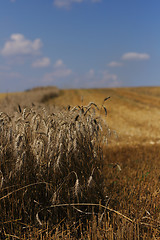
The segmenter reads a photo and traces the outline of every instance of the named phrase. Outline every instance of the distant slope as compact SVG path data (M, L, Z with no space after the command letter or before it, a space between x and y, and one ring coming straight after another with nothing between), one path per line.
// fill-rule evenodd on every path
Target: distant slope
M108 124L111 129L116 131L119 137L118 143L130 143L137 142L153 144L156 142L160 143L160 87L140 87L138 88L121 88L99 89L85 89L65 90L61 90L58 97L48 102L49 104L53 104L61 106L65 106L69 105L74 106L80 104L85 105L92 101L96 103L101 105L104 99L109 96L111 97L108 101L107 99L105 106L107 107L108 113L106 120Z
M23 92L11 93L1 93L0 96L0 111L4 111L8 113L10 113L16 110L19 104L22 108L23 108L27 106L30 107L34 104L38 105L44 103L50 99L52 99L58 96L59 94L59 89L55 87L37 87Z
M38 88L27 92L19 93L0 94L0 111L8 111L10 108L10 111L16 110L19 103L22 106L31 106L31 103L43 103L48 104L55 105L61 107L66 107L69 105L73 106L80 105L86 105L90 102L94 102L100 106L102 105L104 98L110 96L111 98L106 101L105 105L108 111L108 114L106 118L102 115L110 128L110 129L115 131L119 138L111 137L109 141L112 143L120 144L121 143L125 144L142 143L146 144L147 143L151 144L158 143L160 144L160 87L150 87L128 88L117 88L95 89L81 89L63 90L59 90L56 88L49 87L51 88ZM55 97L52 96L55 94Z

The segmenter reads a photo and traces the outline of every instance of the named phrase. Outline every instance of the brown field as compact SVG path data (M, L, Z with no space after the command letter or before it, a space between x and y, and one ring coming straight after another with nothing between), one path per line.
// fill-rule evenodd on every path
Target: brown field
M49 101L49 103L62 106L72 105L86 105L90 102L94 102L100 105L103 103L104 98L110 96L111 98L107 100L105 105L108 111L108 116L106 120L109 127L117 133L119 140L116 140L116 145L121 142L125 144L142 143L147 143L152 144L152 142L156 143L160 142L159 128L160 118L160 113L159 109L160 105L160 87L143 87L139 88L123 88L101 89L77 90L61 90L59 97ZM83 103L81 102L83 97Z
M74 90L42 89L34 90L29 92L13 94L6 94L0 95L0 105L1 111L6 112L9 116L4 115L0 117L1 123L0 151L1 159L0 174L6 175L4 186L0 177L0 239L105 239L109 240L113 239L140 240L160 239L160 110L160 87L143 87L141 88L84 89ZM99 114L107 126L102 132L98 129L102 122L98 119ZM77 139L76 148L75 143L68 139L69 131ZM68 145L64 144L66 150L60 151L58 146L65 140ZM48 135L44 136L45 128L51 130L52 142ZM85 108L90 102L97 103L98 107ZM59 191L55 202L50 203L50 199ZM59 159L59 170L55 170L54 163ZM78 107L73 113L67 107ZM87 186L92 177L93 182L88 190ZM25 138L21 140L21 131L24 131ZM102 103L108 111L106 117ZM85 117L82 110L89 109ZM70 180L63 180L73 174ZM46 147L49 141L52 148ZM111 97L104 102L105 97ZM5 120L6 128L2 124ZM51 116L53 111L56 116ZM28 124L26 129L24 122ZM80 130L77 130L77 122ZM42 216L36 215L41 212ZM34 118L34 125L31 116ZM19 121L21 124L16 127ZM76 122L75 127L71 126ZM52 124L48 123L48 118Z

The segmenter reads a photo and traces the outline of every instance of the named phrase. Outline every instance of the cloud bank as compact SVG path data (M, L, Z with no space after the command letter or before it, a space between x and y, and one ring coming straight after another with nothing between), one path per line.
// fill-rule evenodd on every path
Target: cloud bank
M128 52L122 55L122 60L147 60L151 57L149 56L151 55L144 53L130 52Z
M70 8L72 4L76 3L80 3L84 2L89 1L92 3L97 3L103 1L101 0L54 0L53 3L56 7L61 8Z
M44 76L43 81L47 83L53 82L57 80L60 81L58 80L63 79L68 77L72 74L72 70L66 67L66 66L61 59L60 59L56 61L53 67L53 71L49 73L46 73Z
M9 40L5 42L3 49L1 50L1 54L6 57L8 56L25 55L33 55L38 54L40 49L41 49L42 45L42 43L40 39L39 38L32 41L28 39L27 40L23 34L16 33L11 35Z
M41 68L48 67L50 64L50 59L48 57L44 57L40 59L38 59L32 63L32 67L35 68Z
M111 62L107 65L110 67L118 67L123 66L123 63L114 61Z

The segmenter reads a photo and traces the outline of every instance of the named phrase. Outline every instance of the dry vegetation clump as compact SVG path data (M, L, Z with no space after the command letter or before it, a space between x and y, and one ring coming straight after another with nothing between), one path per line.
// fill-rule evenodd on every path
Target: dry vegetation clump
M21 107L25 108L29 106L38 105L38 106L43 105L44 105L44 103L50 99L52 99L58 97L60 93L60 91L58 88L54 87L39 87L31 89L24 91L26 92L12 93L9 94L7 92L3 98L0 102L0 111L5 111L3 112L11 114L14 113L17 109L17 107L20 103Z
M28 231L34 228L46 228L54 230L54 226L66 220L68 224L74 223L74 227L79 222L78 219L82 221L92 214L90 212L98 212L99 206L93 206L87 207L84 203L90 203L99 204L100 201L105 204L105 193L104 178L102 170L103 166L103 155L101 147L101 139L102 123L101 119L95 116L95 111L96 105L92 103L85 107L78 106L71 109L70 106L67 110L57 111L53 111L49 108L35 107L22 109L19 105L19 112L15 112L13 117L3 112L0 113L0 214L0 222L1 228L5 234L20 236L24 235ZM71 204L83 203L84 204L75 207ZM65 229L67 224L64 224Z

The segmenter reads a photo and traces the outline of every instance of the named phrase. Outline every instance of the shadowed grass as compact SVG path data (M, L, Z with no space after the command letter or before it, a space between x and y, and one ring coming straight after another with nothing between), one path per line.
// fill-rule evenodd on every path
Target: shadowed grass
M0 129L1 135L0 140L1 172L0 184L1 188L0 193L0 207L1 219L4 230L12 235L22 234L22 230L26 224L30 226L39 227L49 226L49 228L53 227L66 217L68 223L77 222L79 218L86 222L86 208L85 204L82 205L78 211L72 204L77 203L91 203L97 204L100 202L105 203L105 193L104 178L102 170L103 166L103 153L100 145L102 140L101 134L103 121L95 115L95 109L99 108L93 103L91 103L85 107L78 106L71 109L59 111L52 109L39 107L23 108L19 105L19 111L13 117L3 112L0 113ZM91 214L93 205L88 205L87 210ZM98 211L99 206L95 205L94 213ZM22 224L18 225L16 219L20 219ZM55 208L54 206L60 206Z

